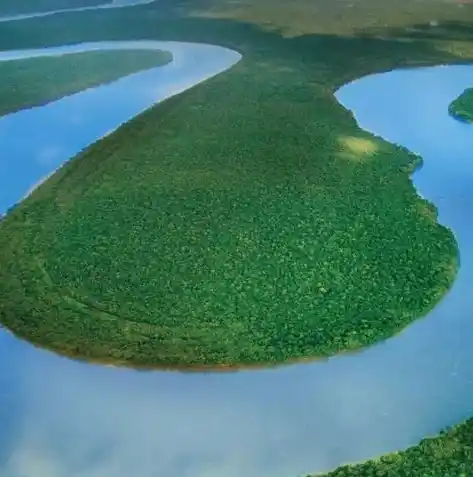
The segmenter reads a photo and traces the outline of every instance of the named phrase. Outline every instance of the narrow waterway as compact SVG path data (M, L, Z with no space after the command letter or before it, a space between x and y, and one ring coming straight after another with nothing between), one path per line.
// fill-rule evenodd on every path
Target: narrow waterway
M0 474L10 477L209 477L286 477L331 469L345 462L361 460L410 445L473 413L473 350L471 346L473 339L473 221L471 213L473 202L473 129L447 116L448 103L473 83L473 66L451 66L398 71L362 78L336 92L340 102L354 111L360 126L423 155L426 164L414 177L419 191L439 208L441 222L454 230L460 247L462 267L452 291L428 317L416 322L399 335L355 355L268 370L216 373L142 372L78 363L35 348L3 331L0 336ZM2 207L20 200L32 184L86 146L158 100L196 84L196 75L202 63L192 55L153 43L155 47L173 51L177 76L167 82L163 72L169 65L130 76L111 84L94 88L46 105L0 118L0 186ZM222 50L212 50L220 72L238 59L234 52L223 61L216 59ZM50 54L84 49L82 45L49 50ZM30 52L3 53L3 59L37 54ZM30 144L21 144L27 130ZM201 70L201 79L210 72Z

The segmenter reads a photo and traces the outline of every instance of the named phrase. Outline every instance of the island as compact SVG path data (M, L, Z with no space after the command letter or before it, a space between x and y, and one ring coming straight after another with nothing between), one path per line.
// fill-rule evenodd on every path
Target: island
M448 110L450 115L456 119L466 123L473 123L473 88L468 88L457 98L450 104Z

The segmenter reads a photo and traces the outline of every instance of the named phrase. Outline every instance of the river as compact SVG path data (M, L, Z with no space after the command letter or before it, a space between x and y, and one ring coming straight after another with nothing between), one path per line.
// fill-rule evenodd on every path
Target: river
M361 127L422 155L426 163L413 177L419 192L439 208L439 220L455 232L461 255L461 268L452 290L426 318L418 320L400 334L354 355L338 356L325 361L264 370L218 373L145 372L79 363L33 347L5 332L0 335L0 474L10 477L242 477L285 477L327 470L347 462L359 461L414 444L420 439L473 414L473 332L471 284L473 280L473 193L472 128L447 116L448 103L473 83L473 66L450 66L395 71L362 78L336 91L336 98L354 113ZM184 55L179 75L167 84L162 72L171 65L126 77L112 84L97 87L40 107L0 118L0 148L16 159L14 164L0 161L3 204L19 201L31 185L75 153L158 100L193 84L199 63ZM32 131L28 145L20 144L25 130ZM11 58L19 53L2 53ZM31 50L21 55L33 56Z

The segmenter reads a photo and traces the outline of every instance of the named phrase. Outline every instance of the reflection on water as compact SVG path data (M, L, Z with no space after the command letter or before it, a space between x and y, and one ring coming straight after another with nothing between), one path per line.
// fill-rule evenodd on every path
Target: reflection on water
M362 126L424 155L425 167L414 177L422 193L440 206L440 220L455 230L461 249L462 268L453 290L427 319L418 321L400 335L356 355L333 358L325 362L227 374L217 373L139 372L78 363L35 348L5 333L0 335L0 474L12 477L237 477L285 477L332 468L342 463L367 458L414 443L418 440L473 413L473 348L473 296L470 290L473 279L473 222L471 218L473 166L470 156L473 144L473 130L447 116L447 104L473 81L473 67L461 66L400 71L364 78L342 89L337 97L354 111ZM15 182L19 172L34 169L40 175L44 163L55 168L57 160L111 127L111 114L97 110L97 100L117 108L117 119L132 112L120 86L106 86L50 105L42 124L30 111L2 119L0 130L11 129L1 136L2 166L2 203L13 200L14 194L8 183ZM15 138L34 126L39 130L31 136L42 156L31 151L18 153L19 166L5 163L8 157L17 157ZM155 82L146 73L134 76L126 88L133 87L133 95L154 97ZM31 178L20 183L19 197L30 186ZM58 127L67 119L69 127ZM101 129L94 123L105 122Z

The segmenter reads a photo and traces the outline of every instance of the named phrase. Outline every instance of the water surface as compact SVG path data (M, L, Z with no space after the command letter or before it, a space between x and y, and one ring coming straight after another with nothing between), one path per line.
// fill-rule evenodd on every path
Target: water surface
M473 318L473 222L471 212L473 204L473 129L447 116L447 104L473 83L473 66L454 66L399 71L366 77L342 88L336 97L354 111L361 126L423 155L425 167L414 176L421 193L440 208L440 221L455 230L461 252L462 267L452 291L427 318L414 323L401 334L353 356L339 356L326 361L267 370L220 373L139 372L78 363L35 348L4 333L0 335L0 474L10 477L250 477L286 477L330 469L346 462L361 460L416 443L420 439L473 414ZM159 83L148 71L29 111L17 113L0 119L0 176L3 205L19 200L32 183L70 155L155 100L162 87L170 91L181 83ZM183 62L182 82L200 66L198 61L187 69ZM31 131L29 145L20 144L25 131Z

